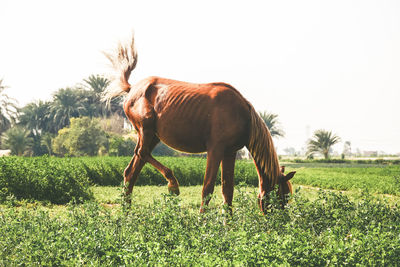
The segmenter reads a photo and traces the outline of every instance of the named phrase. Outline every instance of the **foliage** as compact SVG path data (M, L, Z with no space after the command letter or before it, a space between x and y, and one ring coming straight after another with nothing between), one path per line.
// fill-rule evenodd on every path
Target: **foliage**
M342 164L340 163L353 165L360 164L371 164L378 165L376 164L393 165L398 165L400 164L400 160L396 159L352 159L354 160L339 159L332 158L326 159L319 159L311 160L307 159L307 160L296 158L298 159L286 159L284 160L288 162L301 163L305 163L310 164L317 163L315 164L324 163L333 163Z
M48 132L41 135L40 144L46 148L47 152L47 154L51 156L53 154L52 145L52 141L54 137L54 135Z
M287 164L287 165L297 170L295 178L293 180L294 183L313 186L327 189L350 190L363 189L374 193L400 195L400 187L394 178L400 171L400 166L398 165L385 166L379 165L360 165L352 166L347 165L332 167L332 165L322 166L317 165L313 167L304 168L298 168L294 165Z
M263 217L255 205L256 192L247 193L239 188L234 204L234 212L231 218L221 214L220 209L211 208L204 214L199 214L197 204L183 204L182 198L168 195L160 197L147 196L153 204L140 205L141 199L134 199L130 212L121 207L109 208L94 202L87 202L82 205L70 205L54 216L54 210L42 208L0 209L0 265L8 266L21 265L51 265L140 266L145 265L210 266L255 266L259 265L272 266L288 266L292 265L309 266L343 265L356 266L397 266L400 253L400 211L398 206L391 207L385 203L375 201L372 196L365 194L357 202L350 201L345 195L321 191L316 200L312 201L305 199L299 191L286 210L274 209Z
M125 119L117 114L114 114L107 118L101 118L100 123L102 129L109 134L118 135L121 137L129 131L125 129L124 128Z
M109 143L109 150L108 152L110 156L127 156L132 155L136 144L129 138L124 138L120 136L115 135L110 138Z
M285 134L283 130L280 128L278 118L277 120L278 115L277 114L269 113L265 111L263 112L259 112L260 117L261 117L267 126L269 130L272 137L284 137Z
M66 151L69 155L76 156L91 156L98 155L100 149L108 145L106 133L101 129L98 119L91 119L87 117L83 117L81 118L71 118L70 126L60 130L57 137L53 140L53 148L54 152L63 155Z
M57 204L67 203L72 200L81 201L91 198L91 193L89 189L89 182L83 168L75 168L77 164L72 164L71 160L45 157L28 158L20 157L0 157L0 201L4 201L8 198L13 197L17 199L22 199L48 201Z
M55 132L69 125L70 119L86 115L87 111L87 108L84 104L85 95L86 95L84 91L78 88L67 88L65 89L60 89L53 95L54 99L51 104L50 114L49 115L51 118Z
M1 138L2 140L3 146L11 150L11 154L21 156L28 151L29 151L33 144L33 139L29 136L30 132L18 126L9 129L4 133L3 134Z
M400 171L400 165L355 164L301 163L286 163L287 172L294 170L298 171L292 181L296 184L309 185L328 189L351 190L361 188L373 193L389 194L400 196L400 187L395 179ZM16 157L11 160L4 160L2 163L7 170L16 172L6 174L0 173L4 177L10 176L20 177L22 185L27 178L18 171L12 161L18 159L18 164L30 166L32 161L36 162L36 170L30 175L38 175L45 172L48 164L63 166L69 166L76 172L63 172L59 174L54 171L55 177L59 176L75 180L75 173L79 173L81 179L93 185L107 185L120 186L123 181L123 172L130 161L130 157L95 157L61 158L38 157L33 159ZM172 170L182 186L202 185L206 166L206 159L202 158L182 157L156 157L160 162ZM235 184L244 184L252 186L258 186L258 176L253 163L249 161L237 160L235 168ZM167 185L166 180L157 170L147 163L142 170L136 185ZM30 176L29 184L40 181L40 176L36 177ZM36 186L30 185L28 189L36 190ZM219 173L215 184L220 184ZM23 194L18 194L18 198L24 198ZM42 159L47 164L39 164ZM8 188L8 184L4 182L3 186ZM15 189L6 189L12 193ZM29 196L36 194L30 193Z
M17 115L17 101L6 94L5 91L8 87L3 84L3 79L0 79L0 135L5 131L11 127L12 122L14 122Z
M2 92L6 87L1 85L2 81L0 79L0 101L2 105L0 109L0 134L10 127L12 121L18 121L18 125L30 132L29 137L33 139L33 143L31 155L36 156L46 154L51 155L53 151L50 145L55 134L60 130L68 126L72 118L87 117L93 118L93 117L105 119L110 118L104 125L109 128L110 127L119 134L122 134L124 121L123 116L124 116L121 103L121 98L113 99L109 106L101 100L102 95L111 81L99 75L91 75L80 84L73 87L63 88L55 92L51 101L39 101L30 103L21 108L17 118L16 105L13 100ZM59 154L69 153L69 150L62 146L62 136L56 142ZM102 147L102 152L106 154L106 147Z
M47 132L52 130L50 126L51 122L49 116L49 111L51 107L50 102L37 101L39 102L33 102L26 105L21 109L18 119L18 124L24 126L27 130L31 131L33 135L38 136L43 132Z
M329 157L329 155L331 147L332 146L340 141L340 138L336 135L334 133L333 135L331 131L322 130L322 129L314 132L313 137L309 140L308 141L307 151L307 155L311 156L315 153L321 153L327 160Z

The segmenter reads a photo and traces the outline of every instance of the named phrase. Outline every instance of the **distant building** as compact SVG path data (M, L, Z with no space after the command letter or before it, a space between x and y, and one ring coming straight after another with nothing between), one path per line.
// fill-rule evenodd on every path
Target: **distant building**
M378 151L363 151L362 156L367 157L377 157L378 155Z
M0 150L0 157L3 156L9 156L11 154L11 150Z

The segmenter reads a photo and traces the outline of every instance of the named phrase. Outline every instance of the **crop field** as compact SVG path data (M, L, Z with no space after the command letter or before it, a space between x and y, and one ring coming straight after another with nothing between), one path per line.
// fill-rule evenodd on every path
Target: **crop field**
M287 171L297 170L293 183L296 191L286 209L273 208L263 216L256 205L257 187L258 182L254 165L248 161L240 161L236 164L234 207L233 216L224 213L219 185L217 185L209 207L204 214L199 214L201 185L205 167L205 160L200 158L158 158L173 170L181 184L181 196L168 196L165 179L150 166L145 166L132 195L132 204L129 208L122 200L122 172L130 158L53 158L49 157L31 158L8 157L0 159L0 266L29 265L157 265L241 265L355 265L397 265L400 257L400 165L371 163L286 163ZM278 206L273 196L272 206Z

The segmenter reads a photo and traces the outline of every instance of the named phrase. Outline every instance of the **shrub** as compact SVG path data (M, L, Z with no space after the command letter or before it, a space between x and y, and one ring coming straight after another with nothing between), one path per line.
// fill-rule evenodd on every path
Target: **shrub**
M53 148L54 152L60 155L68 154L74 156L91 156L98 155L100 150L104 147L108 146L107 141L106 133L101 129L98 119L91 119L87 117L83 117L81 118L71 118L70 124L71 125L67 127L60 130L57 137L53 141Z
M122 138L124 137L113 135L109 140L109 149L108 154L111 156L129 156L133 153L135 146L136 145L134 141L128 138Z
M67 159L61 159L46 157L34 158L10 157L0 157L0 201L4 201L7 197L12 196L18 199L29 199L43 201L49 201L56 204L63 204L72 201L81 202L92 197L86 172L82 172L82 168L77 169L75 164Z

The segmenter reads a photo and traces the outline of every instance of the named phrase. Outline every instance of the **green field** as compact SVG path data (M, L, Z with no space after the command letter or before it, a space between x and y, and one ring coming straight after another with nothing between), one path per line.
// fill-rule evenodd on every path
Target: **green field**
M123 179L122 174L130 159L126 157L63 158L43 157L31 158L15 157L0 157L0 202L10 197L33 200L46 201L56 204L64 204L72 201L81 202L94 198L89 188L90 185L109 186L120 186ZM346 163L342 164L328 163L291 163L285 163L288 172L296 169L297 173L293 179L293 183L329 189L348 190L367 190L372 193L387 194L400 196L400 164ZM173 170L180 184L185 186L202 184L207 160L203 158L173 157L159 157L160 161ZM237 161L235 169L235 183L258 186L258 178L254 164L250 161ZM161 174L150 165L146 165L143 169L136 185L165 185L166 181ZM221 181L217 178L217 184Z
M82 158L68 159L46 158L10 158L1 162L0 183L2 195L0 207L0 266L31 265L156 265L160 266L169 265L295 265L397 265L400 254L400 189L398 184L400 165L352 163L338 164L314 163L286 163L287 171L296 170L297 174L293 180L296 191L286 210L274 208L264 216L256 206L257 191L255 169L251 162L241 161L237 163L233 217L224 214L219 184L205 214L199 214L202 175L204 174L205 160L194 158L159 158L172 169L183 186L179 197L168 195L165 180L150 167L146 167L139 181L141 185L134 187L131 208L126 207L121 200L122 187L116 181L129 158ZM69 193L63 195L64 204L60 205L56 193L64 187ZM66 201L75 187L80 193ZM46 190L53 190L53 194L46 198ZM13 191L19 185L23 186L25 190Z

